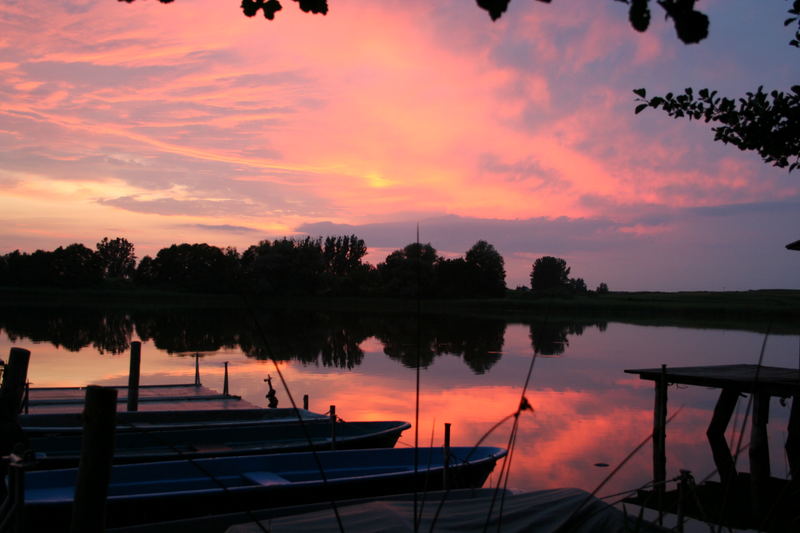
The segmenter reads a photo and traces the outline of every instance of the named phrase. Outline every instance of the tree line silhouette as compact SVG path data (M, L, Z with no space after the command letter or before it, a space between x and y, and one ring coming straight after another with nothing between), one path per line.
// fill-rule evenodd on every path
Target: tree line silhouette
M17 250L0 256L0 286L80 288L97 287L178 290L205 293L242 293L270 296L362 296L442 298L502 298L507 292L504 259L492 244L479 239L462 257L448 258L441 256L431 244L412 243L389 254L384 261L374 266L364 260L368 250L364 240L352 235L311 238L282 238L271 241L264 240L240 253L233 247L222 248L206 244L175 244L161 249L154 257L144 256L137 264L134 244L123 238L103 238L93 250L77 242L51 251L38 250L30 254ZM534 293L552 295L584 293L588 290L582 278L568 278L570 270L563 259L546 256L536 260L531 269L531 286Z
M16 250L0 257L0 285L17 286L73 287L78 288L102 286L180 290L223 293L242 291L263 295L351 295L416 296L418 289L421 296L472 297L504 296L505 274L502 258L492 245L481 240L468 251L466 258L445 259L429 244L412 244L394 252L376 267L364 261L368 250L363 240L353 235L321 238L283 238L272 241L264 240L240 253L233 247L222 248L205 244L176 244L163 248L153 257L145 256L137 264L134 246L124 238L102 239L93 250L77 243L50 251L38 250L29 254Z

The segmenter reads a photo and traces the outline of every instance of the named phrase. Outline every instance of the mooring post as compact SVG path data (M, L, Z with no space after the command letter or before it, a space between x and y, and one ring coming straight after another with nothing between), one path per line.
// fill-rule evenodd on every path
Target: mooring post
M795 485L800 486L800 392L796 392L793 397L789 420L787 427L787 436L785 448L789 465L791 479Z
M139 388L140 372L141 348L141 343L138 341L131 342L130 360L127 405L127 411L138 411Z
M728 485L734 481L737 475L735 463L726 439L725 434L739 397L739 391L723 388L714 409L712 419L707 430L707 438L712 450L713 459L723 485Z
M70 529L71 533L101 533L105 527L105 507L114 449L114 437L117 393L117 389L89 385L86 390L85 402L83 414L83 435Z
M31 383L26 380L25 385L25 389L23 403L23 411L25 414L29 414L30 389Z
M224 363L224 372L223 395L225 396L229 396L229 386L228 365L228 361L227 361L225 362Z
M653 432L653 472L654 488L657 498L659 514L659 524L663 523L663 502L665 490L666 472L666 438L667 390L666 365L662 364L660 376L655 381L654 427Z
M303 408L304 410L308 410L309 408L309 396L308 394L304 394L303 399Z
M195 374L194 385L197 387L201 386L200 376L199 365L199 353L195 353L194 358L195 356Z
M331 450L336 450L336 406L331 404L330 409L331 433Z
M687 470L680 470L680 475L678 487L677 516L677 530L679 533L683 533L684 528L686 505L686 500L689 495L691 479L691 471Z
M762 391L753 391L751 434L749 453L751 477L751 492L753 507L756 517L764 517L769 505L765 498L770 476L770 466L767 429L770 395Z
M443 473L443 489L447 490L449 486L449 466L450 458L451 436L451 423L444 423L444 450Z
M5 365L0 393L7 400L10 413L16 414L21 412L24 400L28 369L30 358L30 351L22 348L12 347L10 350L8 363Z

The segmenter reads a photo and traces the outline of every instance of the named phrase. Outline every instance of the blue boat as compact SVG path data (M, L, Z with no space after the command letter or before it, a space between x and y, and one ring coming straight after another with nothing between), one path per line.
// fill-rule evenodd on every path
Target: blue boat
M115 416L116 433L139 431L143 429L160 430L180 427L185 429L229 426L247 422L280 422L295 421L301 418L305 420L329 420L329 416L301 409L285 408L268 409L257 408L253 409L222 409L136 411L132 412L124 411L117 412ZM30 436L75 433L82 433L83 421L81 412L69 412L65 413L25 414L18 415L18 422L25 432Z
M446 462L444 448L412 448L294 453L113 466L107 500L107 528L272 507L418 491L443 489L446 477L449 489L480 487L486 480L498 460L506 455L506 450L494 447L452 447ZM60 531L68 528L78 472L75 468L24 473L25 500L24 509L26 528L31 531ZM324 482L317 461L326 475Z
M411 427L409 423L401 421L332 422L328 418L304 421L302 425L297 421L243 421L205 427L159 426L138 426L136 431L118 432L115 437L114 464L126 464L159 461L296 452L315 450L378 448L392 448L405 430ZM77 467L81 452L83 434L70 431L65 434L32 432L28 434L28 446L38 457L32 469L48 469Z

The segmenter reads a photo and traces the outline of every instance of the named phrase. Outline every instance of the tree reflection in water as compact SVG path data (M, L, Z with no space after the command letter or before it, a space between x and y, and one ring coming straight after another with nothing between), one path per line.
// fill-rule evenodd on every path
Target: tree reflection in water
M264 311L258 313L256 327L251 316L242 309L169 309L125 311L116 309L49 307L31 308L0 308L0 326L12 342L22 338L37 342L48 342L71 351L78 351L90 345L101 353L118 354L126 352L135 333L143 341L152 341L159 350L179 355L239 349L250 358L261 359L272 357L279 361L296 361L308 365L352 369L364 362L362 343L373 336L380 341L387 356L407 367L429 367L436 358L447 355L459 356L475 374L486 374L502 357L506 323L503 319L436 315L426 315L419 320L412 316L314 312L294 310ZM606 327L603 322L556 322L544 320L529 322L531 343L534 353L543 356L559 356L565 352L569 335L581 335L587 326Z
M588 321L584 322L570 321L555 321L543 320L529 323L531 344L535 354L545 357L558 357L564 353L569 344L568 335L582 335L586 327L596 326L601 331L605 331L608 323L601 321L594 322Z

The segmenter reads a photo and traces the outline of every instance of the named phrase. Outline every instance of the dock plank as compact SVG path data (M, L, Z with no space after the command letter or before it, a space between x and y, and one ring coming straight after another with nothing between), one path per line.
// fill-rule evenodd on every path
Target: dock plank
M796 394L800 387L800 370L777 367L761 366L753 364L732 364L726 365L684 367L666 367L665 374L666 379L669 383L701 386L735 390L742 392L764 392L774 396L790 396ZM642 379L655 381L661 378L662 368L651 368L649 369L626 369L624 373L637 374Z

